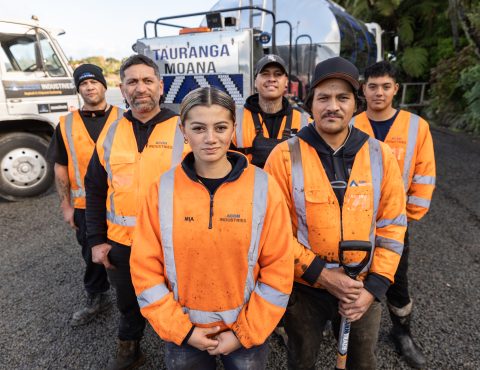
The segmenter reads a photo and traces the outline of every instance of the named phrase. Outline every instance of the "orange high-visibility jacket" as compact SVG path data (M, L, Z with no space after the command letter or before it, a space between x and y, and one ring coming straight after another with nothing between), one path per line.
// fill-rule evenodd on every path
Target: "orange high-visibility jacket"
M193 326L203 327L221 326L221 330L230 328L245 348L262 344L271 333L281 318L287 305L293 282L293 263L292 236L289 213L281 192L273 178L257 167L247 164L247 160L243 157L244 168L237 179L223 183L211 198L208 190L200 182L192 180L181 166L167 172L149 190L139 214L130 261L131 274L141 311L161 338L180 345Z
M277 146L268 159L265 168L278 182L286 198L290 211L295 239L294 249L295 267L295 280L304 284L309 284L301 278L316 256L327 262L326 268L338 267L339 259L338 252L341 239L341 221L343 226L343 240L353 240L370 241L374 248L370 262L364 271L379 274L392 282L403 250L404 235L406 230L405 197L401 176L396 162L388 146L370 137L355 156L354 162L347 186L341 215L337 198L331 186L318 154L314 148L297 136ZM351 262L359 262L363 255L354 258ZM364 272L361 277L366 277Z
M184 152L189 146L184 147L183 136L179 128L179 117L175 116L156 124L143 151L139 154L132 124L126 117L116 121L102 131L96 144L96 148L100 162L107 172L108 190L106 203L107 233L108 239L124 245L130 246L135 225L137 212L142 198L151 184L158 179L160 175L181 162Z
M74 208L81 209L85 209L86 205L84 179L90 159L95 147L95 143L91 138L86 128L82 118L78 110L60 118L60 130L67 153L68 159L68 173L69 177L71 198ZM114 121L122 117L124 110L113 105L104 127L109 125Z
M389 145L400 167L407 196L407 216L409 220L419 220L428 212L433 192L435 187L436 175L434 151L433 143L428 123L420 117L412 113L402 110L400 110L384 141L385 143ZM354 117L351 122L356 127L374 138L374 133L366 112L362 113Z
M243 150L252 148L254 139L257 135L253 118L253 112L244 107L241 107L236 110L236 127L234 136L232 141L236 148ZM294 108L292 111L292 118L291 129L298 131L312 121L308 113L303 113ZM284 116L276 139L281 139L286 125L286 116ZM269 138L269 134L265 124L262 125L263 131L264 138ZM246 155L250 162L253 155L247 151ZM262 118L260 114L258 114L260 122L262 122Z

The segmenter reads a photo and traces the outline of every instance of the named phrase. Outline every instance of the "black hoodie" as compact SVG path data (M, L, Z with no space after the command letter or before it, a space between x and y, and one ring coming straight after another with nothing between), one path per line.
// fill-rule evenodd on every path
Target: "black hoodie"
M279 112L273 113L267 113L263 112L259 104L259 94L254 94L247 98L246 102L243 106L250 111L255 114L261 114L262 119L262 123L266 126L270 138L277 138L282 121L285 116L292 112L292 108L288 101L285 97L282 97L282 108Z
M84 180L85 184L87 208L86 209L87 231L87 245L90 247L107 242L106 205L106 200L108 191L107 172L100 162L96 148L89 163L86 175ZM132 124L133 129L137 144L138 151L142 152L146 145L149 137L156 125L167 120L177 115L169 109L162 108L158 114L147 122L143 123L135 118L133 116L130 110L124 113L124 117L128 119Z
M298 132L297 136L306 142L316 150L329 180L335 193L340 206L343 207L343 200L346 188L356 155L368 139L368 135L355 127L351 127L348 135L345 141L341 147L335 151L322 139L315 128L314 123L312 123ZM390 281L386 278L376 273L369 273L364 283L364 287L379 300L383 298L390 285ZM326 263L317 256L302 277L306 281L312 284L316 281ZM341 182L345 182L345 187L339 186ZM301 289L308 289L306 286ZM312 288L312 293L316 290Z

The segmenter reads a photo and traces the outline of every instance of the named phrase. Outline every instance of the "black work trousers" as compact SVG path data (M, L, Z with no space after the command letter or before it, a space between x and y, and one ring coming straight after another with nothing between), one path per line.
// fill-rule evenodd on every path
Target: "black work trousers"
M76 237L78 242L82 248L82 255L86 265L84 276L84 286L87 293L94 294L106 292L110 287L105 267L101 265L92 262L91 248L87 247L86 234L86 224L85 209L80 209L74 208L74 222L78 229L76 231Z
M120 313L120 318L118 338L123 341L132 340L140 340L143 336L144 329L146 323L144 318L141 314L137 299L131 279L129 259L130 259L131 248L114 242L108 242L113 246L108 255L110 261L116 268L107 270L110 281L116 292L117 303L117 307Z
M317 369L315 365L320 349L320 343L323 339L323 329L328 319L332 321L335 335L337 338L341 319L338 310L338 299L325 290L305 287L295 282L284 318L286 332L288 336L288 370L313 370ZM381 303L375 300L362 318L352 323L349 339L347 362L347 368L351 370L355 369L372 370L376 368L376 357L375 352L381 320ZM320 364L318 369L333 368L335 363L335 357L327 364Z
M402 308L408 305L411 301L408 288L408 268L409 246L409 235L408 228L405 235L404 244L404 249L396 272L394 278L394 282L389 288L386 294L387 300L390 304L398 308Z

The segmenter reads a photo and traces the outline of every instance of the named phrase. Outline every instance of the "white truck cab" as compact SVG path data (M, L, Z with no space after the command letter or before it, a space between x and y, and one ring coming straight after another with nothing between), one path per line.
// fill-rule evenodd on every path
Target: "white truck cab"
M0 19L0 188L0 196L9 200L17 200L38 195L48 190L53 180L53 169L45 159L46 149L60 116L78 108L80 101L74 85L71 68L55 37L64 33L62 30L54 30L41 27L37 21L27 22L19 22Z

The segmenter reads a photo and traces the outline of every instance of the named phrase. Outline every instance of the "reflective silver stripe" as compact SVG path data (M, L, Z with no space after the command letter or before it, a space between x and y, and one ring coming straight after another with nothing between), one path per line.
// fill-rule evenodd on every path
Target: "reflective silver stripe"
M173 203L174 177L175 169L172 168L161 176L158 196L159 200L159 215L162 247L164 255L166 274L172 290L174 294L174 299L178 301L178 292L176 266L175 264L173 244Z
M308 113L304 112L302 112L301 115L301 119L300 128L302 128L308 125L310 116L309 115Z
M411 114L408 133L407 144L404 161L403 175L403 179L405 188L405 191L407 191L409 186L408 182L409 178L409 174L414 153L417 139L419 123L419 116L412 113Z
M76 183L79 188L79 190L83 190L82 181L80 174L78 159L75 148L73 140L73 113L71 113L66 116L65 121L65 132L69 147L72 160Z
M222 322L222 321L226 324L231 324L236 322L238 315L242 309L243 305L231 310L215 312L203 311L197 310L193 310L183 306L183 312L188 314L190 319L193 323L200 324L209 324L215 322Z
M244 303L247 303L250 298L251 294L255 287L254 270L256 263L257 263L259 251L258 251L261 234L263 227L267 205L268 191L268 177L266 173L257 167L254 167L255 171L253 200L252 209L252 217L251 234L248 255L248 267L246 283L244 293Z
M431 203L430 200L427 199L414 196L408 196L407 200L407 204L410 204L419 206L425 208L429 208Z
M116 107L117 109L117 120L121 119L123 117L123 113L125 112L122 108L118 107Z
M293 198L297 217L297 238L300 243L308 249L311 249L308 239L308 229L306 217L306 210L304 188L304 178L301 153L300 145L298 137L293 137L287 141L289 148L291 163L291 174Z
M110 125L112 126L109 127L105 138L103 144L104 153L105 169L107 173L109 181L112 182L113 176L110 163L110 159L113 142L114 137L119 124L122 118L119 118ZM110 195L110 212L115 216L114 193L113 190ZM110 221L114 223L116 222ZM107 218L108 220L108 213ZM114 217L111 218L114 219Z
M241 106L240 107L236 107L236 147L239 148L244 148L243 139L243 124L244 112L244 108L245 107Z
M85 197L86 194L84 189L79 189L77 190L72 190L70 191L72 199L73 198L78 198Z
M286 309L289 298L289 294L286 294L278 290L273 288L267 284L261 282L257 282L254 292L265 300L274 305L284 308Z
M372 221L369 238L374 249L376 245L376 239L375 239L377 224L376 222L381 194L381 187L383 179L383 157L380 142L370 136L368 140L371 172L373 195L373 210ZM369 262L361 272L369 271L373 259L374 253L371 253L370 260Z
M381 228L386 227L391 225L400 226L407 226L407 216L402 214L393 219L382 219L378 221L377 222L377 228Z
M170 169L161 177L158 195L159 199L159 215L162 245L164 256L166 274L174 295L174 299L178 302L178 288L177 275L174 255L173 234L173 216L174 180L175 169ZM252 292L255 288L254 269L258 261L259 245L262 230L267 206L268 184L268 175L262 170L255 167L255 173L252 212L252 226L250 242L248 254L248 268L244 294L244 303L248 302ZM209 323L219 321L223 321L227 323L235 322L237 317L243 306L243 305L234 309L220 312L212 312L196 310L184 307L183 311L189 314L191 321L195 323Z
M375 241L375 245L376 247L380 247L391 250L392 251L396 253L401 255L403 250L404 244L395 240L379 236L377 236Z
M413 178L412 183L418 184L429 185L435 185L436 179L435 177L431 176L414 175Z
M355 123L356 116L354 116L354 118L353 116L349 122L349 126L352 127L356 124Z
M339 263L327 263L323 266L328 269L337 268L340 266Z
M140 308L143 308L151 304L160 300L169 293L167 286L163 283L161 283L145 290L137 296L137 300Z
M106 219L112 223L117 225L129 227L134 227L136 224L136 217L134 216L125 216L117 215L113 212L109 212L107 211L106 215Z
M179 116L178 118L175 133L173 147L172 151L171 168L175 167L176 166L181 163L183 154L184 144L184 140L183 135L180 129L180 127L181 121Z

